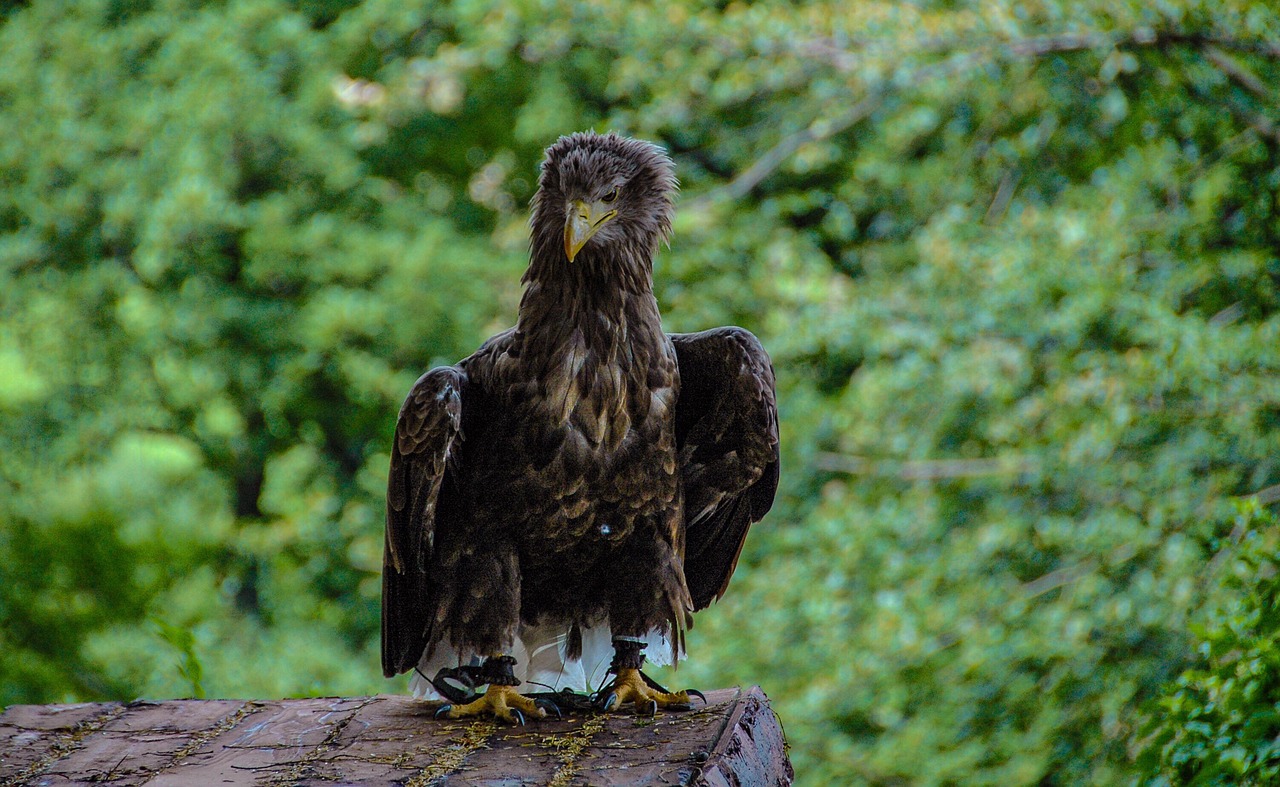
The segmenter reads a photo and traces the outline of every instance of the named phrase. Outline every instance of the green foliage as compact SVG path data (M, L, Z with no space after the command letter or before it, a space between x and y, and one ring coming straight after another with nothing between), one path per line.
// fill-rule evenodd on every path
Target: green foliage
M1214 562L1237 499L1280 484L1280 136L1280 16L1269 2L842 2L668 3L333 1L47 0L4 11L0 28L0 360L0 703L151 696L273 696L400 690L377 675L377 627L385 448L401 398L423 368L458 359L514 318L539 151L561 133L596 126L654 139L672 150L684 190L672 247L658 258L657 293L672 331L736 322L761 335L778 368L785 454L780 503L752 534L727 597L698 618L679 684L762 683L783 716L804 783L1115 785L1227 761L1238 750L1165 727L1168 760L1145 756L1144 708L1160 696L1192 713L1223 659L1176 682L1195 656L1192 622L1215 615ZM1241 715L1204 723L1242 725L1266 698L1231 688ZM1236 762L1267 756L1246 730ZM1245 640L1266 661L1270 641Z
M203 677L203 666L195 650L195 637L190 631L159 620L153 620L161 638L179 652L181 659L178 665L178 673L190 683L192 698L206 698L202 683Z
M1276 701L1280 678L1280 532L1275 516L1254 506L1244 506L1217 562L1218 587L1204 621L1194 628L1198 642L1196 664L1183 672L1158 701L1142 753L1154 776L1150 785L1272 785L1280 776L1280 715Z

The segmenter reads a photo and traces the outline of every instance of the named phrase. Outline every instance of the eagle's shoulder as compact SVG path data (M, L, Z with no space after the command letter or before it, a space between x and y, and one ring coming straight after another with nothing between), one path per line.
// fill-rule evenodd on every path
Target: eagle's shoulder
M492 394L505 386L514 372L515 362L520 357L520 348L519 333L517 327L512 327L495 334L485 341L474 353L457 363L476 387L478 395Z

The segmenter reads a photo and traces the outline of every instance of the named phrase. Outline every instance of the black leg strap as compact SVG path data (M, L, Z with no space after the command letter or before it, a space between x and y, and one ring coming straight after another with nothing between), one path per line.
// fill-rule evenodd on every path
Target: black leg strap
M481 667L468 665L455 668L442 668L430 682L440 694L450 702L457 704L465 704L475 700L480 696L475 690L477 686L484 684L481 678Z
M515 657L505 655L486 659L481 665L465 665L454 668L443 668L429 681L439 693L453 703L465 704L478 699L480 695L476 690L479 686L492 685L517 686L520 682L514 675Z
M491 685L506 686L516 686L520 684L520 680L514 676L515 657L508 655L487 658L481 668L481 682Z
M645 659L643 652L647 644L638 641L626 639L613 639L615 653L608 672L616 674L620 669L642 669Z

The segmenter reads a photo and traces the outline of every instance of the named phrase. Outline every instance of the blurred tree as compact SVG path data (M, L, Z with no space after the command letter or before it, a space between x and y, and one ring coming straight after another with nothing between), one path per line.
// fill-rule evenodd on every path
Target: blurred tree
M1206 568L1230 527L1231 500L1280 485L1280 265L1275 191L1280 184L1280 16L1270 2L859 2L490 3L50 0L7 11L0 24L0 186L0 702L179 694L272 695L384 690L375 657L385 447L402 394L426 366L459 358L513 318L539 151L562 132L612 128L668 145L685 187L672 249L658 257L658 294L672 331L736 322L755 330L775 355L784 420L784 500L752 536L726 600L699 617L682 683L762 682L786 720L798 773L812 784L1115 784L1142 778L1131 752L1142 711L1194 657L1191 622L1210 593Z

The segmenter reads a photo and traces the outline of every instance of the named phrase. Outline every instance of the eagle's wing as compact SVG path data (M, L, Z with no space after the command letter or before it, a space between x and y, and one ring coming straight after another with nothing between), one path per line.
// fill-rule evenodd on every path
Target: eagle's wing
M771 508L779 479L779 442L774 375L769 356L755 336L742 328L726 327L697 333L670 335L677 354L681 382L676 411L676 434L685 499L685 575L696 611L709 605L724 593L738 560L748 528Z
M466 374L458 367L439 367L424 374L415 384L399 412L391 454L387 499L382 608L382 666L387 678L411 669L418 661L426 645L432 612L429 570L434 543L440 491L453 467L462 437L461 426Z

